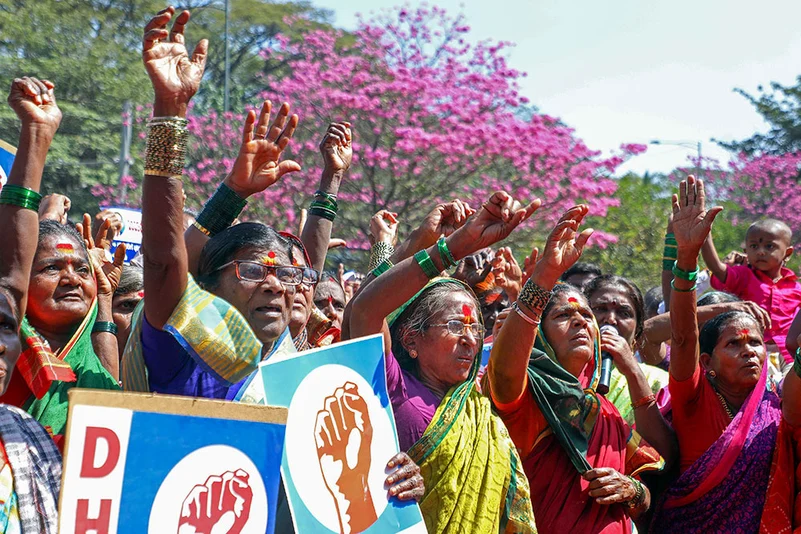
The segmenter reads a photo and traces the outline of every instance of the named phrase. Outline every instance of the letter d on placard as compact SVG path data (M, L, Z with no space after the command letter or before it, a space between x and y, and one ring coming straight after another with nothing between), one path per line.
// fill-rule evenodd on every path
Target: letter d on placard
M133 412L125 409L78 404L72 408L70 418L60 505L59 534L115 534L118 530L119 513Z
M99 427L86 427L83 456L81 466L80 478L101 478L109 475L116 466L119 459L120 451L120 443L119 438L112 429ZM96 465L98 457L98 446L101 439L105 444L107 452L105 459L100 465Z

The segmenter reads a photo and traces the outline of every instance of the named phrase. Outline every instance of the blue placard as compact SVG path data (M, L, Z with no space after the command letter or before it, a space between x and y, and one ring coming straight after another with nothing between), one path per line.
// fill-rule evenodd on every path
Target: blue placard
M203 532L274 533L285 426L281 423L130 410L124 408L79 404L71 407L60 515L60 532L65 534L93 530L92 525L104 527L100 531L121 534ZM211 410L221 410L222 401L180 399L189 402L210 403ZM161 397L158 402L169 403L171 399ZM270 410L253 406L244 409Z
M267 361L260 366L268 404L289 407L282 471L295 528L298 533L342 533L341 523L346 522L350 531L371 533L426 532L419 508L414 502L404 502L389 497L384 483L387 476L386 463L399 450L393 414L387 392L382 335L377 335L299 354L276 362Z
M139 251L142 243L142 215L141 210L123 207L103 207L102 209L111 211L116 213L122 221L122 227L120 233L115 238L112 243L111 252L113 254L117 247L123 242L126 247L126 251L125 264L129 264Z
M6 183L12 167L16 152L15 148L4 141L0 140L0 188Z

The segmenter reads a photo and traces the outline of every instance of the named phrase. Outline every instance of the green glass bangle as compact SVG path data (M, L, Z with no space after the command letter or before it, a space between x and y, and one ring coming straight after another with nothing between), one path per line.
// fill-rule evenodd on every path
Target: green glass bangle
M671 280L671 286L672 290L673 290L680 293L688 293L696 291L697 287L697 284L694 284L691 288L687 289L679 289L675 287L674 282L675 281Z
M39 206L42 198L41 194L31 189L12 184L6 184L0 191L0 204L12 205L38 212Z
M436 278L440 274L433 262L430 256L426 250L422 250L417 252L414 256L414 258L423 271L426 276L430 279Z
M378 265L372 272L374 277L378 277L386 272L391 269L393 265L391 261L387 259Z
M92 329L92 333L110 333L117 336L118 328L114 322L102 321L96 321Z
M317 207L312 207L309 211L309 215L319 216L320 217L328 220L332 222L336 219L336 213L331 210Z
M228 228L239 215L247 204L247 200L242 198L224 183L221 183L213 195L206 203L201 212L196 219L199 225L208 230L210 238L217 234Z
M338 206L328 202L324 202L315 200L310 203L310 208L318 208L327 209L332 211L336 213L338 210Z
M335 205L337 205L337 199L336 195L331 195L333 194L326 193L321 190L316 190L314 194L315 197L319 197L324 200L329 202Z
M801 348L799 348L796 352L794 358L794 362L793 369L797 376L801 378Z
M685 271L681 269L677 266L677 262L674 262L672 269L674 276L681 279L692 282L695 282L699 273L699 269L697 268L693 271Z
M437 242L437 246L439 251L440 256L446 269L448 269L458 264L449 250L446 242L444 237L440 237Z

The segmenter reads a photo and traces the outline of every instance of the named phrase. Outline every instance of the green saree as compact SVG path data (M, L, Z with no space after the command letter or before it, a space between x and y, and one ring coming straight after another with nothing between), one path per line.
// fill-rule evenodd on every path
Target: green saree
M529 493L529 486L518 454L503 422L492 411L490 400L477 391L475 380L480 366L480 357L476 356L467 381L452 387L442 400L431 422L422 437L407 452L419 466L426 485L426 492L420 504L429 534L482 534L499 532L512 533L535 533L536 529ZM449 283L457 285L471 293L469 287L456 280L440 278L431 282L392 316L394 320L428 288L436 284ZM481 354L480 346L476 355Z

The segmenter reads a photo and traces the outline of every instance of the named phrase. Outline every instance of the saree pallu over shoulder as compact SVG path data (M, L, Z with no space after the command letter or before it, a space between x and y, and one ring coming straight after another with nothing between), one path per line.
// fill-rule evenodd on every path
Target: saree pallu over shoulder
M795 495L795 457L792 430L782 419L780 400L775 393L766 389L763 379L722 435L669 489L657 508L652 523L651 532L670 532L681 531L686 533L717 532L791 532L794 524L793 516L793 499ZM727 461L730 454L734 455L732 461Z
M185 291L163 330L171 334L201 368L213 374L226 383L233 384L253 373L261 359L262 345L240 312L226 301L200 288L190 274ZM143 300L134 312L130 337L122 361L122 381L124 390L146 392L150 391L142 349L141 338L144 304Z
M96 301L67 344L57 355L52 352L46 343L31 325L25 320L22 330L23 340L27 345L18 362L17 371L12 376L8 391L10 397L26 399L19 405L56 436L63 434L65 429L68 409L68 391L73 387L97 389L119 389L118 382L103 366L94 351L91 338L91 332L97 313Z
M8 405L0 405L0 434L13 475L14 490L17 496L19 516L22 534L56 534L58 530L58 504L62 470L62 458L54 442L40 424L23 411Z
M522 465L504 423L492 411L490 401L478 393L473 379L451 389L440 404L431 423L422 437L407 453L419 465L426 484L426 492L420 505L429 533L478 534L501 532L514 533L536 533L536 527L530 501L528 482L522 470Z

